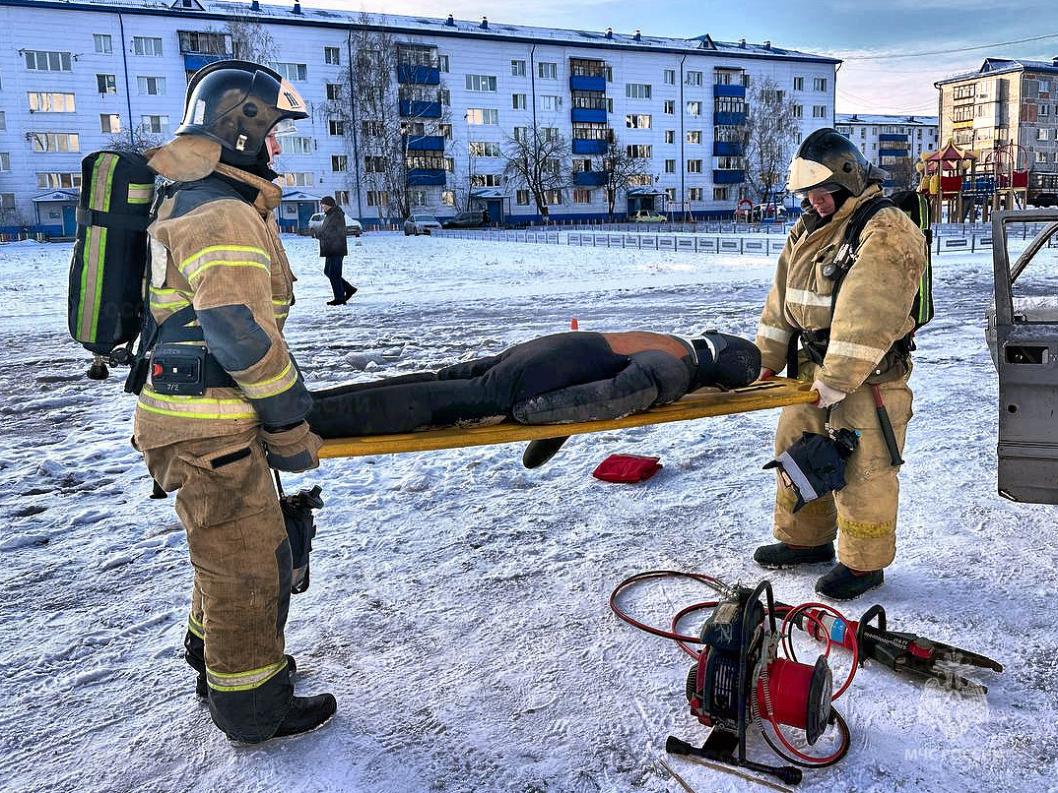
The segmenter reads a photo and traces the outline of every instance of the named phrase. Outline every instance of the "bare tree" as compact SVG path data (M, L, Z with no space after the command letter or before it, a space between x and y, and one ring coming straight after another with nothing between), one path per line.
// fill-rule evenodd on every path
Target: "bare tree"
M570 145L558 128L534 126L523 128L523 133L506 137L503 149L504 173L508 180L521 185L529 191L540 215L546 220L548 216L548 193L565 190L572 185Z
M882 168L889 173L893 186L894 190L903 190L912 188L917 175L914 166L914 161L909 157L901 157L896 159L891 163L887 164Z
M279 50L275 41L268 29L257 19L250 16L243 15L234 17L227 23L227 31L231 36L234 56L238 59L264 64L270 64L277 59Z
M149 149L159 147L164 141L163 136L147 131L143 124L130 127L129 131L110 134L108 141L107 149L118 151L142 154Z
M606 153L591 156L591 171L603 173L601 186L605 188L610 220L614 216L617 197L619 192L625 192L631 187L644 184L648 181L653 184L654 176L648 172L645 159L629 156L627 149L614 137L608 142Z
M776 191L783 186L796 141L799 122L795 114L795 104L789 94L781 90L772 78L766 77L755 84L750 96L746 120L741 133L744 154L746 183L762 204L774 200Z

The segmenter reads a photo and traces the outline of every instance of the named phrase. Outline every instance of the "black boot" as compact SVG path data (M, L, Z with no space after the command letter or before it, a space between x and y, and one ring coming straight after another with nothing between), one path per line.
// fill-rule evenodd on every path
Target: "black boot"
M327 693L321 695L302 697L297 696L293 697L290 708L273 737L282 737L300 734L316 729L328 721L336 713L336 700L332 694Z
M206 675L204 656L204 647L202 639L189 632L185 636L185 660L197 673L195 694L197 698L204 701L208 699L208 683ZM296 673L296 662L293 656L285 655L287 662L287 670L291 680Z
M528 469L532 469L542 466L552 458L569 439L569 435L561 437L536 440L531 441L523 452L522 465Z
M853 572L843 564L839 563L829 572L817 580L815 588L818 593L833 600L849 600L857 598L866 592L882 585L884 581L884 570L870 571L858 574Z
M830 562L834 559L834 549L833 542L806 548L796 548L782 542L757 547L753 558L760 566L771 569L783 569L805 564L810 564Z
M356 287L348 283L343 281L344 293L344 297L340 304L344 304L358 291Z

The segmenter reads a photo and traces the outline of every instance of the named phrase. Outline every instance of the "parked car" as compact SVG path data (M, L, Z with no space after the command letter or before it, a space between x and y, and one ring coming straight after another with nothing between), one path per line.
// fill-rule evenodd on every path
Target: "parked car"
M753 207L751 211L751 222L757 222L773 220L776 221L784 221L786 214L786 210L784 206L780 204L768 203L770 204L759 204Z
M462 212L450 218L446 218L442 223L442 228L476 228L485 225L485 215L483 211L479 210Z
M404 233L406 236L424 234L430 235L434 230L441 230L442 226L434 216L425 214L415 214L404 221Z
M667 217L652 210L640 209L633 215L633 221L639 223L658 223L667 221Z
M346 234L357 237L361 236L363 230L361 222L345 214L346 228ZM314 234L321 228L325 214L326 213L320 212L312 215L309 220L308 227L310 232Z

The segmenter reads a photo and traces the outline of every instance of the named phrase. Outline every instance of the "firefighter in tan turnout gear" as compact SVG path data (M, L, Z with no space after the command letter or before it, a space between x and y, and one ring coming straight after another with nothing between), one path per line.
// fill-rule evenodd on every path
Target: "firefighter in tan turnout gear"
M898 472L884 438L871 386L876 383L901 450L912 411L912 394L909 388L911 311L926 260L924 235L907 215L892 205L874 212L862 227L853 265L847 269L834 299L835 260L841 256L846 232L859 208L862 214L881 194L880 183L887 175L870 164L850 141L832 129L821 129L804 139L790 168L789 189L804 196L804 213L795 225L780 256L774 282L761 317L756 342L762 353L762 378L788 367L799 371L787 373L812 383L820 398L816 404L783 408L774 443L777 455L792 445L804 431L824 434L828 416L831 427L855 429L861 442L847 463L845 488L809 503L795 513L796 492L779 477L774 512L774 535L780 542L758 548L754 558L761 565L775 568L830 561L834 556L833 539L838 538L838 564L815 584L818 592L834 599L854 598L884 582L883 569L893 562L898 504Z
M155 479L167 491L176 491L176 510L185 528L195 577L185 645L187 662L199 671L199 695L207 697L213 721L234 741L256 742L317 728L336 711L334 696L294 697L292 658L284 654L284 632L291 586L291 550L270 468L297 472L317 467L320 441L303 420L313 403L281 334L294 281L272 214L282 197L269 166L277 126L308 117L299 94L274 71L248 62L226 61L208 65L193 76L188 87L184 119L173 141L148 154L150 166L174 183L163 188L156 219L148 229L151 246L150 313L158 328L150 360L150 377L140 393L135 420L135 441Z

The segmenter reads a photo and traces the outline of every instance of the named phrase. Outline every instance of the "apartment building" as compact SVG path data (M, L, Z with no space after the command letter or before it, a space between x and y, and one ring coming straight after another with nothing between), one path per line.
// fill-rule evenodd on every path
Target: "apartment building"
M29 227L53 234L72 234L82 156L120 141L161 142L179 125L187 76L206 63L238 54L238 39L248 29L264 33L276 45L273 66L296 85L313 111L279 158L285 193L280 219L286 229L304 225L322 194L336 195L350 215L370 224L387 218L386 200L371 176L382 165L369 148L372 120L334 111L358 55L356 44L364 30L389 36L398 49L394 99L406 127L410 210L454 215L461 188L495 221L531 222L540 216L525 187L504 176L504 147L528 129L554 130L569 142L573 186L547 195L551 219L605 217L607 209L605 178L592 162L614 139L629 156L642 159L643 176L616 198L617 213L647 208L702 217L731 213L746 179L739 133L755 81L770 78L795 101L801 136L834 123L836 59L784 49L770 43L722 42L705 35L686 39L617 33L601 24L598 31L559 30L498 23L311 9L296 1L284 5L194 0L0 0L0 90L7 96L0 117L0 227Z
M905 189L917 182L914 166L922 153L938 149L938 117L873 114L836 114L836 129L855 143L872 163L887 171L890 175L884 186L890 188Z
M1019 160L1017 168L1030 170L1035 174L1058 174L1058 56L1050 61L987 58L978 70L938 81L940 116L940 138L976 155L979 163L985 163L995 148L1014 144Z

